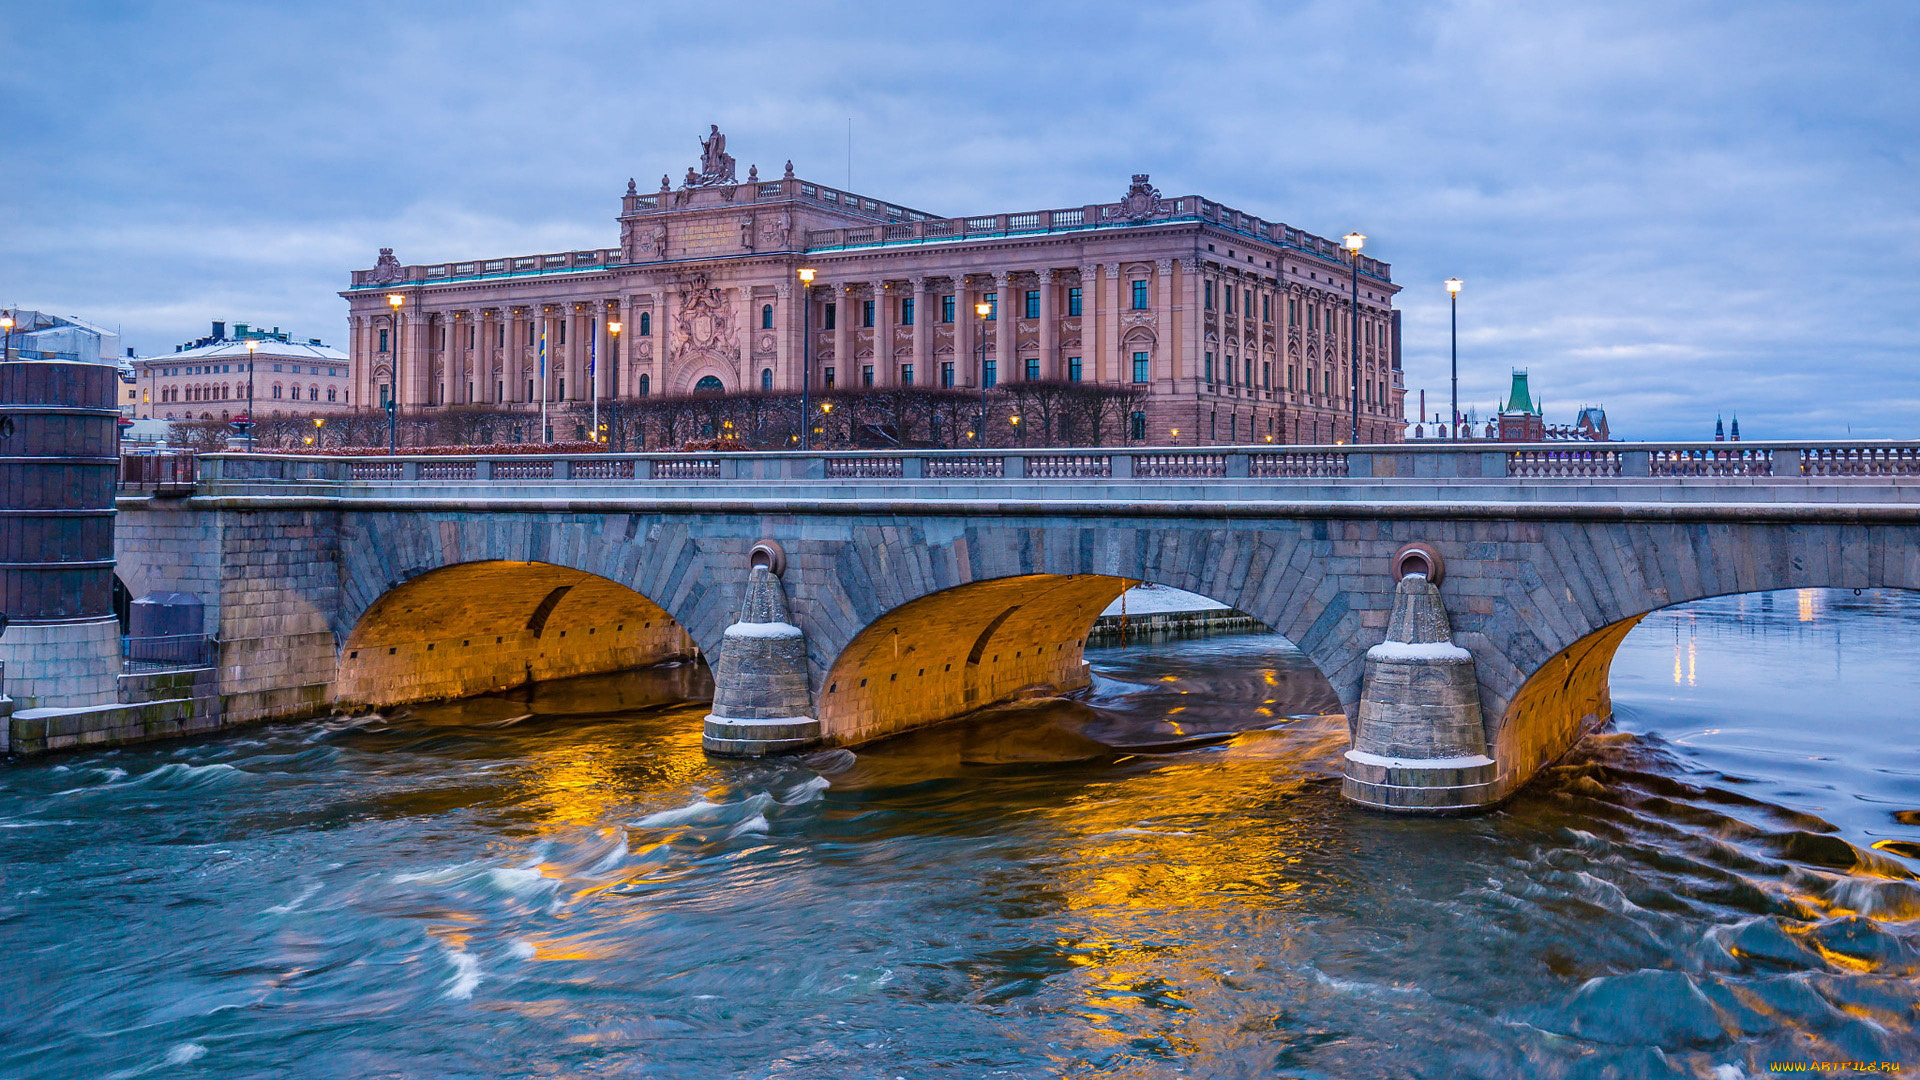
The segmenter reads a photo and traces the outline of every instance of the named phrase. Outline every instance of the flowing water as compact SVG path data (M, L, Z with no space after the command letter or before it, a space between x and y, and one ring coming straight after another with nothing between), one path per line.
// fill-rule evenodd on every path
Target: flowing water
M777 762L721 762L699 751L698 667L548 685L537 692L0 766L0 1074L9 1077L1542 1077L1759 1077L1771 1062L1895 1062L1920 1070L1920 723L1915 717L1920 601L1898 594L1784 593L1702 603L1652 616L1626 641L1613 671L1617 721L1496 813L1465 820L1378 817L1342 803L1335 774L1346 731L1313 668L1274 637L1236 636L1093 653L1097 685L1084 700L1042 702L872 746Z

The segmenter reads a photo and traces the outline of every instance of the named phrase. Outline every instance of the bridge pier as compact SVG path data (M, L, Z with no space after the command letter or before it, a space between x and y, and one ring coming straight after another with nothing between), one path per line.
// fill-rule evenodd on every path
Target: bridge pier
M820 741L820 725L810 698L805 633L791 622L779 574L785 559L778 546L764 541L751 551L748 584L737 621L725 629L714 672L714 697L711 713L704 719L703 748L720 756L755 757L804 749Z
M1470 652L1452 643L1450 623L1436 586L1424 572L1408 572L1397 585L1386 641L1369 649L1351 749L1347 752L1342 792L1352 802L1386 811L1421 814L1457 813L1486 807L1497 801L1497 767L1487 751L1474 659Z

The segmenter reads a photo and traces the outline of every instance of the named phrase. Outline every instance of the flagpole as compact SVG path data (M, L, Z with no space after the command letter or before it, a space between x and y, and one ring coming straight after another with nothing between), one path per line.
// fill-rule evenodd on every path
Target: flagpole
M540 408L543 444L551 443L551 432L548 424L547 407L548 394L547 385L547 318L543 312L540 329L538 365L540 390Z
M599 388L597 374L597 344L600 333L600 320L593 322L594 332L590 334L589 377L590 388L592 395L592 423L590 433L594 441L599 441L598 406Z

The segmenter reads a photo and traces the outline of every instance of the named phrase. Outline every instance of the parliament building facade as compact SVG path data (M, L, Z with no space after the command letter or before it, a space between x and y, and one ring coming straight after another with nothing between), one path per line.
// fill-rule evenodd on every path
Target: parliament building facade
M944 217L799 179L790 164L778 178L739 177L717 129L702 141L701 166L648 192L629 182L621 207L617 248L403 266L388 249L347 288L355 405L379 409L390 397L405 411L467 405L519 408L664 394L801 390L928 386L973 389L1021 379L1132 385L1146 393L1127 436L1154 445L1346 442L1351 421L1352 264L1341 244L1195 196L1167 198L1138 174L1119 201L1021 213ZM1388 265L1358 255L1359 440L1400 441L1404 426L1398 314Z

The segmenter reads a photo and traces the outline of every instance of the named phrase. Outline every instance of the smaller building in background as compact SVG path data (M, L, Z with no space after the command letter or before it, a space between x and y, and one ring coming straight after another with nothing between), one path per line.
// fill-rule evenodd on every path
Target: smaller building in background
M1610 432L1604 407L1582 406L1572 424L1556 425L1545 423L1544 408L1531 391L1528 373L1525 369L1514 369L1509 393L1494 415L1482 424L1475 410L1463 409L1458 437L1502 442L1609 441ZM1430 421L1426 420L1426 393L1420 391L1420 415L1407 431L1411 440L1446 440L1451 436L1444 414L1436 411Z
M166 420L205 419L230 420L247 413L249 342L252 349L254 410L258 416L307 415L351 410L353 381L349 356L314 337L298 343L276 326L270 330L236 322L229 331L226 323L215 321L208 336L177 346L173 353L134 360L138 417Z

